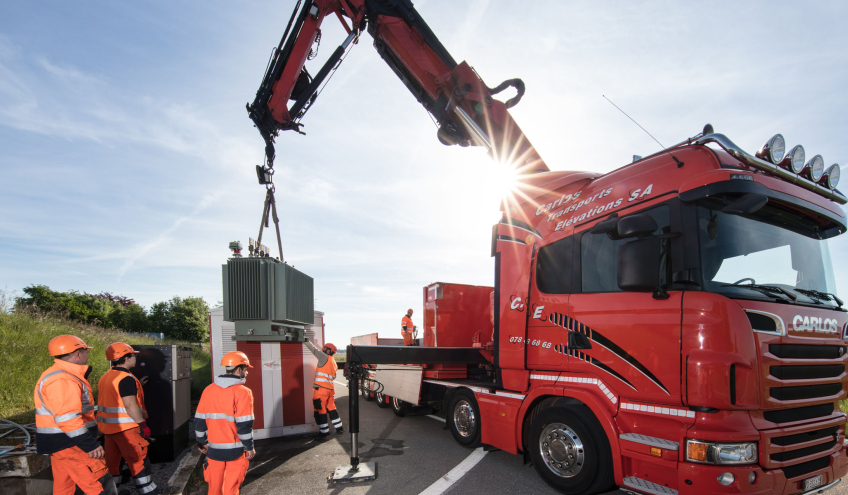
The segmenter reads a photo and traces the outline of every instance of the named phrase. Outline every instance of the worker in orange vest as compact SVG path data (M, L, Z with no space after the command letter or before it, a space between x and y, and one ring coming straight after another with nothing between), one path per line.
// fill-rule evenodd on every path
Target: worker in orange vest
M50 455L53 477L53 493L57 495L72 495L78 486L86 495L105 494L113 495L117 493L113 478L108 471L104 459L104 449L97 440L97 426L91 387L87 379L92 369L87 363L89 347L78 337L71 335L63 335L53 338L48 345L48 354L54 358L54 364L41 375L34 390L37 453Z
M105 352L106 356L112 367L99 380L97 424L105 439L106 464L110 474L115 478L117 484L121 484L130 480L122 477L120 471L121 457L125 460L130 470L137 492L141 494L158 494L166 493L153 482L151 465L147 455L150 433L145 421L147 417L142 386L147 380L147 376L140 381L129 370L136 366L136 352L129 344L118 342L110 345Z
M316 346L306 339L305 344L318 359L318 365L313 386L314 390L313 399L314 416L319 428L319 437L323 439L330 437L328 415L337 433L343 433L344 429L334 402L334 381L338 368L333 356L337 351L336 345L327 342L320 351Z
M413 332L417 331L417 327L413 323L411 317L413 313L413 309L409 308L407 313L402 319L402 334L404 342L404 346L414 346L414 339Z
M252 368L247 355L239 351L232 351L223 356L221 363L225 368L226 374L216 377L213 384L206 387L202 394L195 416L195 430L198 447L208 457L204 465L204 477L209 486L208 495L237 495L247 472L249 462L255 455L253 440L253 396L251 390L244 385L248 373L247 368Z

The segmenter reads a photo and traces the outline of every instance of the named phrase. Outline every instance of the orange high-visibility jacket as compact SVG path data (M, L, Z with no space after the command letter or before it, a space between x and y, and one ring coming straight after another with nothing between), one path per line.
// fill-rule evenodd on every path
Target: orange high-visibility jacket
M99 381L98 403L96 420L100 431L106 434L112 434L138 427L137 423L128 414L119 391L119 383L124 379L130 377L136 382L136 401L141 410L145 413L144 397L142 386L138 379L126 370L113 368L103 375Z
M410 317L405 315L402 320L402 334L412 334L414 329L414 325L411 318Z
M253 450L253 396L251 390L243 385L245 380L233 375L223 375L215 378L214 383L206 387L202 394L195 416L196 441L201 445L208 445L207 458L218 461L231 461L237 459L246 451Z
M37 450L38 454L50 454L76 446L86 452L91 452L100 446L96 439L97 425L95 418L95 407L93 403L90 384L86 378L91 371L90 366L73 364L56 358L54 364L43 373L37 382L34 392Z
M334 390L334 381L338 368L337 364L332 356L327 356L328 358L326 362L323 366L319 366L316 370L314 385L315 387L319 387L331 390Z

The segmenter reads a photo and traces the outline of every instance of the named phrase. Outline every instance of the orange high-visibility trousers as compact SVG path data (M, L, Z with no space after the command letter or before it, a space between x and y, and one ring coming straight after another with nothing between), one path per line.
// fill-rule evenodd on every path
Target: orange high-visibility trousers
M126 461L131 473L134 477L144 470L144 460L147 456L149 442L140 435L138 428L135 428L117 433L104 435L105 443L104 447L105 449L106 464L109 472L114 477L120 476L120 462L122 457Z
M208 495L238 495L241 485L244 480L249 464L247 457L242 456L237 459L232 461L218 461L207 458L204 464L204 478L208 485Z
M53 477L53 495L73 495L78 485L86 495L116 494L117 492L112 476L109 474L104 460L91 458L88 453L75 446L50 454Z
M412 333L405 333L405 332L401 335L403 335L404 346L412 346L414 342Z

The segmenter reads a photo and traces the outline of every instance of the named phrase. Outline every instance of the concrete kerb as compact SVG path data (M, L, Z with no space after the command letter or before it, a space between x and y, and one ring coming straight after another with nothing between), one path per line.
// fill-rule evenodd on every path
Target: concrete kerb
M169 480L168 484L170 488L170 495L182 495L191 476L197 467L203 455L197 448L191 445L189 454L182 460L174 473Z

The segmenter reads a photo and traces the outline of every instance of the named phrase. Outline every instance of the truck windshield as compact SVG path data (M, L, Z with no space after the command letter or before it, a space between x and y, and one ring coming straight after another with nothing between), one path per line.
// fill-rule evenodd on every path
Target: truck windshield
M835 294L836 290L827 240L817 238L813 229L798 227L799 216L769 204L753 215L743 216L722 213L720 204L698 205L698 224L702 273L705 290L740 298L771 299L794 295L800 303L834 306L835 302L827 294ZM790 295L780 291L752 290L742 285L770 286L790 290Z

